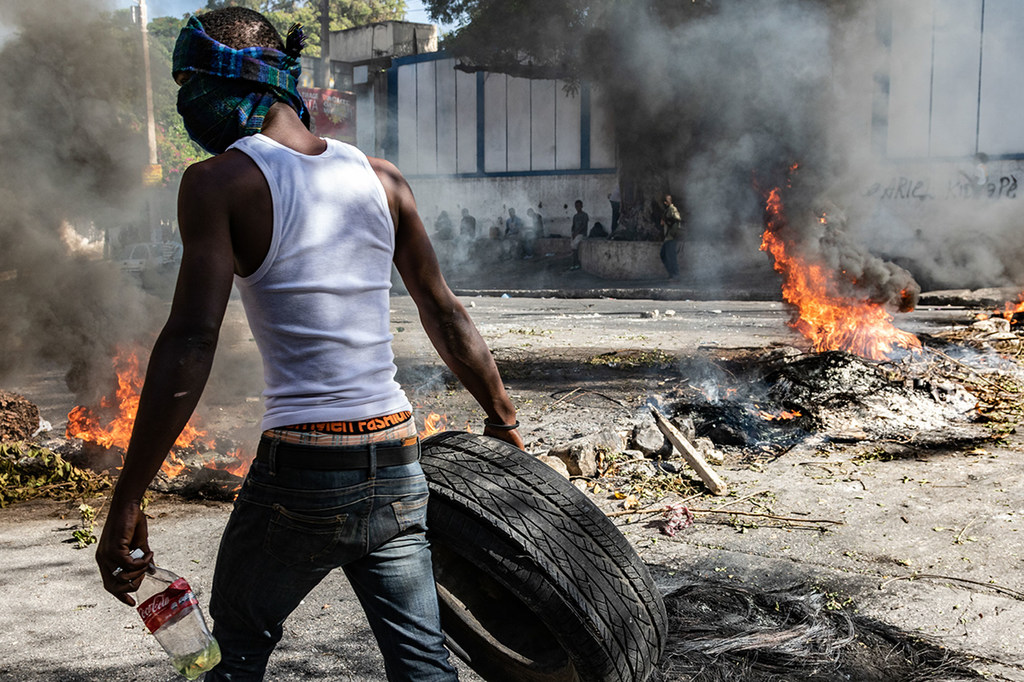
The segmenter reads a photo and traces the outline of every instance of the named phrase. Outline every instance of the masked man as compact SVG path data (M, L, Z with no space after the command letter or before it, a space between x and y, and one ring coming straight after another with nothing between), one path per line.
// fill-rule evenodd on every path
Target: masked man
M395 378L388 311L391 263L403 278L433 346L486 412L484 433L522 447L515 412L486 344L442 277L408 183L390 162L367 157L351 145L319 138L307 130L309 116L296 90L302 30L291 30L285 43L261 14L234 6L191 18L178 39L173 60L174 77L180 86L178 108L190 136L215 156L190 167L182 176L178 207L183 256L169 319L154 346L125 464L112 497L96 558L107 590L128 604L152 557L141 499L172 445L193 412L209 374L219 330L233 284L237 286L265 367L265 405L259 449L223 534L213 581L211 612L223 659L206 680L261 680L285 618L330 571L341 566L359 599L383 654L390 680L455 680L443 643L425 528L427 488L418 460L419 446L409 402ZM141 560L128 557L135 546L146 551Z

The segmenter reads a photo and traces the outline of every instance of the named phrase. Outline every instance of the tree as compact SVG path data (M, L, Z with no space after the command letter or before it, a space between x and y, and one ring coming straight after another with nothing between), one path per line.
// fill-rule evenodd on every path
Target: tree
M320 22L321 0L207 0L206 10L229 6L245 6L260 12L267 16L283 36L292 24L301 23L306 31L307 43L306 56L315 57L320 55L321 37ZM406 0L328 0L330 8L330 30L337 31L382 21L404 19L406 10Z
M642 236L654 237L658 231L657 197L666 190L683 199L691 214L705 212L701 222L711 231L735 230L737 224L757 218L762 207L750 180L752 175L776 174L796 161L807 163L822 157L829 89L830 28L856 12L859 0L632 0L427 0L428 11L436 20L463 25L445 40L443 47L457 57L462 70L486 69L529 78L558 78L591 82L607 103L618 148L624 223L633 225ZM728 185L742 201L722 201L722 185ZM717 206L710 206L710 195L715 194Z
M185 22L185 18L159 17L152 20L148 26L154 98L154 105L157 133L157 158L163 169L163 185L176 188L181 175L188 166L197 161L210 156L188 137L176 108L178 86L173 80L171 72L171 59L175 42Z

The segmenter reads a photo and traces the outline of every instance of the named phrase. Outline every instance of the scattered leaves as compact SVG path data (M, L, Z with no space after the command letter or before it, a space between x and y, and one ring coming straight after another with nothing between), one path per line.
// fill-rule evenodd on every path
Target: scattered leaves
M110 478L77 467L63 459L60 455L46 448L24 443L5 443L0 446L0 509L14 502L45 497L57 499L72 499L95 495L110 486Z

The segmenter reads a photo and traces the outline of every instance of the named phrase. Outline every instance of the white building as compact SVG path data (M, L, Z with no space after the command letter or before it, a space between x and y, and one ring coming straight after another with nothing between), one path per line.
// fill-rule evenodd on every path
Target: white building
M607 196L615 182L615 147L598 93L585 83L574 89L561 81L514 78L495 73L457 71L456 60L437 50L437 29L434 25L386 22L330 34L333 87L352 90L356 95L356 143L364 152L394 161L412 184L423 215L428 224L442 209L457 219L460 208L468 208L484 230L514 207L523 218L531 207L545 216L547 232L568 234L575 199L582 199L593 220L611 221Z

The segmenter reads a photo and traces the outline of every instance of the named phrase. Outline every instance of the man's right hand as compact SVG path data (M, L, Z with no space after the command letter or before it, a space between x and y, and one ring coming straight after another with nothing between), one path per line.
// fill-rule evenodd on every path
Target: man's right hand
M135 607L135 600L128 594L138 589L140 579L145 575L153 557L148 545L148 530L146 518L139 505L135 502L117 503L112 501L110 510L97 546L96 559L105 589L127 605ZM141 548L145 555L140 559L133 559L129 555L134 548Z

